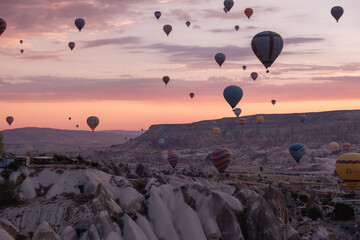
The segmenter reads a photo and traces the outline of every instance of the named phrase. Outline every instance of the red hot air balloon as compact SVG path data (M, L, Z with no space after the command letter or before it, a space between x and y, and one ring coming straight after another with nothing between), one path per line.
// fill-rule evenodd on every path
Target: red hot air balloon
M249 20L250 18L253 13L253 9L251 8L246 8L244 11L245 14L248 18Z
M9 116L6 118L6 121L9 125L10 127L11 125L14 120L15 119L11 116Z
M230 150L225 148L221 148L213 151L211 155L211 159L214 165L220 173L223 173L227 169L230 164L232 160L232 154Z
M180 159L180 156L179 155L175 153L170 153L172 154L169 154L167 159L170 165L174 168L175 168Z
M6 29L7 25L5 20L1 18L0 19L0 37L2 34Z
M170 80L169 76L164 76L163 78L163 82L167 85Z

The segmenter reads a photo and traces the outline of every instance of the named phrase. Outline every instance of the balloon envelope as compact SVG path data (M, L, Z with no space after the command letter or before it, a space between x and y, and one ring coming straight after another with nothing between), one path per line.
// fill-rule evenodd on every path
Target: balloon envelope
M235 28L236 31L240 30L239 29L239 25L236 25Z
M230 10L233 6L234 5L234 1L232 0L225 0L224 2L224 6L228 12L229 10L230 12Z
M343 143L343 150L346 152L348 152L351 146L351 144L347 142Z
M169 76L164 76L163 78L163 82L167 85L170 80Z
M24 43L23 42L23 40L20 40L20 44Z
M91 116L87 118L87 124L91 129L94 133L95 128L98 126L99 122L99 121L98 117L94 116Z
M242 111L240 108L236 108L234 109L233 110L233 111L237 117L239 117Z
M331 15L336 19L337 23L338 21L343 14L344 12L343 8L340 6L336 6L331 9Z
M168 36L172 30L172 26L167 24L168 25L164 25L163 28L164 31L167 35Z
M220 131L220 128L216 127L214 129L213 127L213 132L216 137L218 137L220 133L221 129Z
M213 164L219 172L219 173L223 173L227 169L230 164L232 160L232 154L230 150L225 148L221 148L213 151L211 155L211 159Z
M227 87L226 87L223 92L223 95L225 99L231 107L231 108L235 108L236 106L242 98L243 96L243 90L239 87L235 85L231 85Z
M71 50L72 52L73 48L74 50L75 44L74 42L70 42L69 41L68 46Z
M189 95L192 99L194 97L194 93L190 93Z
M215 61L219 64L220 68L224 62L226 59L226 58L225 54L221 53L217 53L215 56Z
M304 155L306 154L306 150L304 145L300 144L296 144L292 146L289 149L289 151L294 160L295 160L298 164L299 162Z
M251 44L252 49L254 53L261 62L264 65L266 69L270 67L280 54L283 48L283 41L282 37L278 34L274 32L270 31L266 31L256 34L253 38Z
M169 154L167 159L170 165L174 168L175 168L180 159L180 156L179 155L175 153L170 153L172 154Z
M246 8L244 11L245 14L248 18L249 20L250 18L253 13L253 9L251 8Z
M241 126L244 126L246 123L246 119L242 118L239 118L239 122Z
M76 127L77 128L80 126L77 124Z
M78 29L80 32L82 29L85 25L85 20L81 18L77 18L75 21L75 25Z
M160 147L164 145L165 142L166 141L162 138L158 140L159 146L160 144Z
M159 19L161 16L161 12L160 11L156 11L154 14L157 19Z
M259 124L263 122L264 121L264 117L262 116L257 116L256 120Z
M20 52L23 53L24 53L24 49L21 49Z
M189 27L191 23L192 22L188 21L186 23L187 27Z
M6 29L7 25L5 20L1 18L0 19L0 37L2 34Z
M354 191L356 189L360 182L360 154L358 153L347 153L340 155L337 160L335 165L336 169L336 171L339 176L346 184L350 189Z
M338 143L334 142L330 142L329 145L329 149L333 152L335 152L338 148Z
M251 78L255 81L257 79L258 75L258 73L254 72L252 72L250 76L251 76Z
M271 102L274 106L276 102L276 101L274 98L272 101L271 99Z
M10 127L11 125L14 120L15 119L11 116L9 116L6 118L6 121L9 125Z
M242 66L243 70L246 70L247 66L246 68L246 65L244 65Z

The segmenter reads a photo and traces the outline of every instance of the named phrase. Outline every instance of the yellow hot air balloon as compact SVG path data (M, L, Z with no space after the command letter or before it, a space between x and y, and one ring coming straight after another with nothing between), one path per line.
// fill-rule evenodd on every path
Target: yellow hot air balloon
M290 152L285 152L285 156L286 158L290 158L291 156Z
M346 184L350 189L354 191L360 182L360 154L358 153L346 153L339 156L336 162L336 171L339 176Z
M257 116L257 118L256 119L259 124L260 124L264 121L264 117L262 116Z
M334 142L331 142L329 145L329 149L333 152L335 152L338 148L338 143Z
M216 127L214 129L213 127L213 132L216 137L218 137L220 133L220 128Z

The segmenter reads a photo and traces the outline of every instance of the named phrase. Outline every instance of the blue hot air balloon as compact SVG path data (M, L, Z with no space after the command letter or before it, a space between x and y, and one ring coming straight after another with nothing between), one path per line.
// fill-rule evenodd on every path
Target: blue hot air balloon
M230 150L225 148L219 148L221 149L217 149L212 152L211 157L212 162L216 168L219 172L219 173L223 173L227 169L230 164L232 160L232 154Z
M306 150L304 145L297 143L299 144L296 144L290 147L289 150L290 154L294 159L298 164L299 162L304 155L306 154Z
M161 139L158 140L158 142L161 148L164 144L165 142L165 140L161 138Z
M225 99L229 104L232 108L235 108L236 106L242 98L243 96L243 90L239 87L235 85L231 85L227 87L226 87L223 92L223 95Z

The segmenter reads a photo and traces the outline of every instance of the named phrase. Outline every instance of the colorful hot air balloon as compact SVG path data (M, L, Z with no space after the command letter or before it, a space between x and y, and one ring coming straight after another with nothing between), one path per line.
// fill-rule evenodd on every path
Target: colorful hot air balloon
M217 149L212 152L211 157L212 162L220 174L225 172L225 171L228 167L230 164L232 160L232 154L230 150L225 148L219 148L221 149Z
M69 41L68 46L71 50L72 52L73 48L74 50L75 44L74 42L70 42Z
M249 20L250 18L251 17L253 13L253 9L251 8L246 8L244 11L245 14L248 18Z
M246 68L246 65L244 65L242 66L243 70L246 70L247 66Z
M231 85L227 87L226 87L223 92L223 95L225 99L229 104L232 107L230 108L235 108L236 106L242 98L243 96L243 90L239 87L235 85Z
M194 96L194 93L190 93L189 95L191 98L191 100Z
M336 20L337 23L338 21L343 14L344 12L343 8L340 6L334 6L331 10L331 14Z
M360 154L358 153L345 153L341 155L340 155L337 160L335 165L336 169L336 171L339 176L352 191L356 189L360 182Z
M300 144L296 144L292 146L289 149L289 151L291 155L298 164L299 162L304 155L306 154L306 150L304 145Z
M244 126L246 123L246 119L244 118L239 118L239 122L241 126Z
M236 31L240 30L239 29L239 25L236 25L235 28Z
M351 146L351 144L347 142L343 143L343 150L346 152L348 152Z
M338 143L334 142L330 142L329 145L329 149L333 152L335 152L338 148Z
M226 59L226 58L225 54L221 53L217 53L215 56L215 61L219 64L220 68L224 62Z
M233 109L234 114L235 112L236 117L240 117L238 116L240 115L242 111L240 108L237 108Z
M234 1L232 0L225 0L224 2L224 6L228 12L229 10L230 12L230 10L233 6L234 5Z
M23 40L20 40L20 44L24 43L23 42Z
M251 44L252 49L254 53L261 62L265 67L267 69L270 67L280 54L283 48L283 41L282 37L278 34L274 32L269 31L265 31L257 34L253 37Z
M158 142L160 146L160 147L164 146L165 140L162 138L158 140Z
M168 36L172 30L172 26L167 24L168 25L164 25L163 28L163 30L167 35Z
M0 19L0 37L2 34L6 29L7 25L5 20L1 18Z
M276 101L274 98L272 101L271 99L271 102L274 106L276 102Z
M163 82L167 85L170 80L169 76L164 76L163 78Z
M156 11L154 14L157 20L161 17L161 12L160 11Z
M11 125L14 120L15 119L11 116L7 116L9 117L6 117L6 121L9 125L10 127Z
M219 129L221 128L216 127L214 128L213 129L213 133L217 138L219 135L221 130Z
M258 73L254 72L252 72L250 76L251 76L251 78L255 81L257 79L258 75Z
M91 116L87 118L87 124L91 129L93 133L95 129L98 125L99 123L99 121L98 117L94 116Z
M300 116L300 120L303 124L304 123L307 117L305 116L307 115L301 114Z
M172 154L169 154L167 159L170 165L174 168L175 168L180 159L180 156L179 155L175 153L170 153Z
M21 49L20 52L23 53L24 53L24 49Z
M188 21L186 23L187 27L189 27L191 23L192 22Z
M75 21L75 25L78 29L80 33L82 29L85 25L85 20L81 18L77 18Z
M257 115L256 120L260 125L264 120L264 117L262 116L258 116Z
M76 127L77 128L80 126L77 124Z

